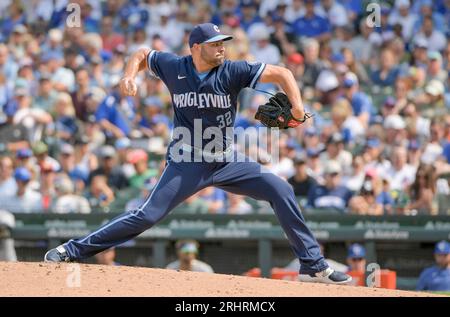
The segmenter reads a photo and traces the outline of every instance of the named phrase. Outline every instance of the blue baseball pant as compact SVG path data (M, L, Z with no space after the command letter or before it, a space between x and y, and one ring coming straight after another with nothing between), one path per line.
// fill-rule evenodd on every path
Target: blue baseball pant
M171 210L187 198L205 187L214 186L236 194L248 196L255 199L268 201L274 210L295 254L300 260L302 273L313 273L325 270L328 266L320 252L320 247L306 224L295 197L292 187L285 181L279 177L269 172L263 172L261 165L252 160L228 162L214 162L210 163L200 162L173 162L170 158L155 188L146 200L138 209L125 212L85 237L68 241L64 246L71 260L78 260L89 257L109 248L123 243L135 237L153 226L166 216Z

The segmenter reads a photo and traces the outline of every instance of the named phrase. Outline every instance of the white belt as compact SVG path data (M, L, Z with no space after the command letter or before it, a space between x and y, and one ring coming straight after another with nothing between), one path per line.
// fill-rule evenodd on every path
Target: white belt
M200 155L204 157L217 158L222 157L229 154L233 152L233 147L231 146L229 147L224 151L214 153L202 150L203 149L196 148L189 145L183 143L181 147L182 150L187 152L194 153Z

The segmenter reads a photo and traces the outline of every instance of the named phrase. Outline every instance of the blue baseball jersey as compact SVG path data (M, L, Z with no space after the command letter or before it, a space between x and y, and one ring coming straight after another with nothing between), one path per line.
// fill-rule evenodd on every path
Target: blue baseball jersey
M444 269L437 266L433 266L424 270L421 274L418 281L417 285L416 290L441 291L450 291L450 269Z
M194 144L194 122L197 118L197 126L201 122L201 135L209 128L220 129L223 137L221 144L216 147L224 150L230 146L233 140L233 135L228 132L234 127L237 108L237 98L240 90L247 87L254 88L265 68L265 64L258 62L236 61L226 61L222 64L212 69L206 75L201 76L197 73L191 56L179 56L169 53L152 50L147 58L150 73L163 81L170 91L174 113L174 129L184 127L190 130L191 136L190 145L201 148L216 138L213 134L210 139L201 137L202 144ZM174 133L171 146L183 138ZM197 134L199 129L195 128Z

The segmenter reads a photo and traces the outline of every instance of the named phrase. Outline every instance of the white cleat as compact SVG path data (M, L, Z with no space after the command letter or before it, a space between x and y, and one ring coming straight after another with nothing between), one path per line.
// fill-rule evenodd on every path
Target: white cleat
M307 274L299 274L298 280L302 282L314 283L337 284L348 284L352 281L352 277L344 273L336 271L328 267L325 271L318 272L313 275Z

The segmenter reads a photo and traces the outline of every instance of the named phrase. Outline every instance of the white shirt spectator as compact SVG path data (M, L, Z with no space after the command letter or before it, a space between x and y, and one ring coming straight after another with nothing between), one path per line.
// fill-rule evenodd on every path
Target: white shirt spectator
M405 190L406 187L410 185L414 182L416 173L416 169L415 167L408 164L405 164L401 170L396 171L392 165L388 170L384 172L386 175L390 175L391 183L390 181L391 190L397 190L401 191Z
M400 15L398 11L394 11L389 15L388 22L391 25L400 24L402 27L402 36L404 40L410 40L413 34L413 29L415 24L417 20L417 16L415 14L409 13L408 15L404 16Z
M91 209L88 200L84 197L72 194L68 194L58 198L53 208L52 209L54 213L60 213L58 214L67 213L78 213L87 214L91 212Z
M331 159L337 161L341 167L344 173L346 173L351 170L352 158L352 154L347 151L344 150L340 151L336 158ZM321 162L321 163L324 167L327 163L327 162L331 160L327 152L324 152L320 154L319 158Z
M428 143L425 148L423 153L421 157L421 162L425 164L432 164L437 161L440 156L441 156L443 152L443 148L439 144L433 143Z
M354 116L350 116L344 121L343 126L344 129L349 129L351 133L353 140L357 139L364 136L366 131L365 130L361 122L358 118Z
M17 184L14 178L12 177L9 178L2 182L0 182L0 195L3 197L8 197L13 196L16 194L17 190Z
M254 46L252 46L251 50L251 54L256 58L254 59L267 64L272 64L276 65L279 64L280 60L280 53L279 49L274 45L272 44L268 44L264 47Z
M364 171L355 175L343 176L342 179L342 185L343 185L353 192L358 192L361 188L364 182L365 177L365 173Z
M373 53L373 46L372 42L368 39L364 38L364 37L360 35L351 39L349 47L352 51L357 61L368 61Z
M283 157L278 163L270 167L271 172L283 178L288 178L294 175L295 171L294 169L294 165L292 160L286 157Z
M157 34L161 37L162 40L167 46L171 51L173 51L180 47L183 41L184 31L180 24L177 21L171 20L164 26L160 25L152 26L147 28L147 33L152 37Z
M3 195L0 199L2 202L2 208L13 213L27 213L42 212L42 198L41 194L32 190L26 190L23 196L20 197L16 195L5 198Z
M349 22L346 10L345 9L342 5L335 1L334 2L330 9L327 12L325 9L322 5L317 6L315 9L316 14L328 17L329 20L333 27L334 26L343 26L348 24Z
M426 37L426 35L422 32L421 32L415 36L416 40L416 41L421 40L425 40L429 51L442 51L445 47L447 40L445 36L442 32L435 30L434 30L431 35L430 37Z
M70 69L62 67L61 67L57 69L57 70L52 76L51 78L52 82L56 83L63 84L69 92L73 92L75 88L75 78L74 73Z
M298 10L293 9L295 8L291 5L287 7L284 18L285 18L287 22L292 23L301 17L303 17L305 14L305 9L302 5Z
M199 272L214 273L214 272L211 266L206 263L196 259L195 259L193 260L192 261L192 269L191 271L195 272ZM177 260L176 261L169 263L166 267L166 269L180 270L180 262L181 261Z
M41 18L45 21L49 21L54 10L55 9L53 5L53 0L39 0L37 1L29 1L23 2L25 7L25 11L27 16L27 22L30 23L36 22L39 18Z

